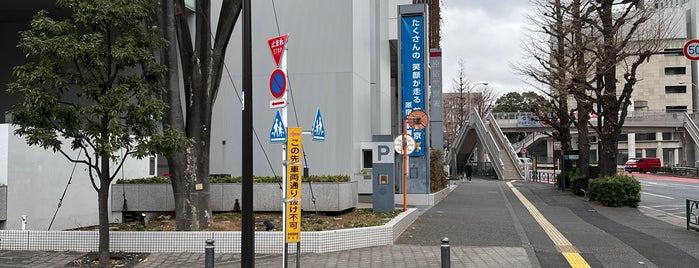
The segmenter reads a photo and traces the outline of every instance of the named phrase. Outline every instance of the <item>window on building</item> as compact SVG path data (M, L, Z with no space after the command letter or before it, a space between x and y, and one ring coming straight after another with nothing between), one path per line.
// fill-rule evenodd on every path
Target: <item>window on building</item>
M373 167L372 150L369 150L365 149L363 150L362 151L362 169L370 169Z
M646 153L646 157L657 157L657 153L656 149L645 149Z
M674 132L663 132L662 135L662 140L666 141L677 140L678 140Z
M620 151L617 156L617 165L624 165L627 160L628 162L629 157L626 151L622 152Z
M656 139L656 133L637 133L636 136L636 140L639 141L655 141Z
M677 161L676 162L674 151L676 149L670 148L664 148L662 149L663 159L663 165L666 166L674 166Z
M156 158L153 156L152 155L149 159L149 175L153 176L156 175Z
M665 108L666 112L686 112L687 110L687 106L666 106Z
M682 75L686 74L686 67L666 67L665 70L665 75Z
M618 137L618 141L628 141L628 134L620 134Z
M683 56L683 49L681 48L666 48L665 50L664 48L663 54L666 56Z
M681 85L679 86L676 85L672 86L665 86L665 92L666 94L681 93L686 93L687 89L686 85Z
M597 154L597 150L591 150L589 151L590 161L592 162L596 162L598 161Z

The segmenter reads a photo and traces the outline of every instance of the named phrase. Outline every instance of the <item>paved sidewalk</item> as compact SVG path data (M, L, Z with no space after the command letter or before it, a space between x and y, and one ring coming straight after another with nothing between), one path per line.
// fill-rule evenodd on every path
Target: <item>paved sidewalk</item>
M461 182L443 201L432 207L420 207L420 218L392 245L320 254L302 254L300 258L301 267L440 267L440 242L443 237L450 238L451 267L582 267L572 263L561 253L569 251L577 252L582 260L593 267L696 267L699 262L699 233L686 230L676 222L671 224L663 220L662 215L654 215L650 212L635 208L610 208L598 206L568 192L563 192L550 185L535 182L515 181L511 183L526 200L524 205L505 181L474 179L471 183ZM61 267L83 253L69 252L46 252L0 251L0 267ZM204 267L204 255L190 253L154 253L136 267ZM256 254L255 267L281 267L281 254L266 255ZM240 254L216 254L215 267L240 267ZM553 228L571 244L561 248L550 235ZM295 268L295 255L290 255L289 266ZM551 225L543 227L540 222L543 218ZM532 208L539 212L538 216L532 216Z

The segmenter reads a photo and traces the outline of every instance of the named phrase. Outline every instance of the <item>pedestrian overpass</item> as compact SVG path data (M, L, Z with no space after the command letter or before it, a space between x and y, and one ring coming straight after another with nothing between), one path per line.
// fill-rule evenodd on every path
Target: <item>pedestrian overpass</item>
M525 179L524 168L518 158L514 148L526 147L539 140L549 137L540 133L546 131L551 131L550 127L537 123L533 124L529 122L522 125L522 117L532 118L533 114L527 113L489 113L482 118L474 108L469 114L468 120L464 122L455 140L448 149L446 161L451 167L457 167L459 163L465 163L471 156L480 142L484 154L488 157L499 180L510 179ZM699 146L699 129L695 123L699 118L699 113L640 112L636 111L627 117L621 133L632 133L674 131L684 130L696 146ZM513 146L505 136L503 132L530 132L531 134ZM594 129L596 119L591 121ZM575 129L571 129L575 135Z

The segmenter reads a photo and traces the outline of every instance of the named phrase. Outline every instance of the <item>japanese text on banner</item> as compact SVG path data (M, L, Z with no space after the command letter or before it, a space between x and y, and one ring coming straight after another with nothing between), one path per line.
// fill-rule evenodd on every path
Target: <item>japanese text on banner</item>
M414 110L425 110L425 87L424 83L426 74L425 59L424 36L424 17L420 15L416 16L406 16L402 17L401 26L401 37L402 85L402 114L404 117ZM420 156L425 155L425 130L410 129L407 133L415 139L416 147L411 156Z
M301 220L301 174L302 142L302 128L288 128L287 132L288 136L287 143L287 197L286 208L287 212L286 227L286 243L295 243L300 242Z

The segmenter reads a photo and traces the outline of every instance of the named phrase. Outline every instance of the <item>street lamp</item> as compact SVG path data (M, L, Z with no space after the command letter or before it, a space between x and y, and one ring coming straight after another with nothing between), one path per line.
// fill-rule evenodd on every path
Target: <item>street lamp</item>
M488 82L479 82L469 87L468 92L468 104L469 114L472 107L471 104L471 92L476 86L481 85L488 86Z

